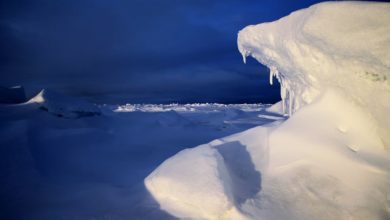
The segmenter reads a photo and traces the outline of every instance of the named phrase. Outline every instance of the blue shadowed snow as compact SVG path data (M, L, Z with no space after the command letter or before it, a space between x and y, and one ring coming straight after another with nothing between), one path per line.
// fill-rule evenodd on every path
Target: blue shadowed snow
M273 121L277 115L264 112L269 105L251 104L235 105L209 104L133 105L92 107L84 101L63 96L53 92L45 96L39 95L25 104L11 105L0 105L0 156L0 174L3 180L0 195L2 210L0 219L34 219L38 220L65 219L129 219L129 216L138 219L174 219L170 215L160 210L159 206L147 191L143 183L144 178L166 159L185 148L191 147L259 125ZM86 117L61 117L41 108L41 106L56 107L61 106L60 100L66 100L68 108L53 108L65 115L74 109L89 111L99 109L100 115L90 115ZM240 202L258 189L248 186L245 192L238 192L237 202ZM237 163L231 157L231 153L244 156L248 153L225 151L220 153L231 163ZM260 181L260 176L255 173L253 177ZM48 99L59 100L53 103ZM284 120L282 116L276 119ZM271 119L263 116L268 115Z

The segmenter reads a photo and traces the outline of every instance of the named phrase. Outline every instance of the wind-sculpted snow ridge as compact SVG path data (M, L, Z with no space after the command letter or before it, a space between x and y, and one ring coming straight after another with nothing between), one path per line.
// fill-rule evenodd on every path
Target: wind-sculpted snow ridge
M238 37L238 48L245 62L247 56L251 56L270 68L270 84L275 76L281 85L281 95L283 102L284 113L291 115L301 107L314 101L317 96L329 88L337 89L347 97L365 109L369 116L374 118L378 126L377 130L388 147L390 143L390 119L388 115L390 108L390 3L352 2L328 2L315 5L307 9L297 11L275 22L249 26L240 31Z
M279 120L190 149L184 150L164 162L145 179L147 189L159 203L162 209L179 218L200 219L254 219L258 220L365 219L381 220L390 219L390 170L389 137L390 88L389 84L390 50L390 3L329 2L319 4L296 12L275 22L246 27L238 35L238 47L244 58L251 56L270 68L270 82L276 77L281 84L282 102L268 108L268 112L280 112L291 116L286 121Z

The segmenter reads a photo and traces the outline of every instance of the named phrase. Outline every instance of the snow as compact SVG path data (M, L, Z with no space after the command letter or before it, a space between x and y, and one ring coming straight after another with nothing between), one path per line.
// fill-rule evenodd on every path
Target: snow
M270 68L269 83L273 83L274 77L280 82L282 101L273 105L251 104L229 104L207 103L155 105L148 104L106 105L99 106L75 97L70 97L45 89L26 103L0 104L0 174L2 185L0 189L1 219L157 219L254 219L258 220L289 219L305 220L318 219L390 219L390 135L389 71L390 63L390 4L362 2L326 2L298 11L277 21L245 27L238 35L238 47L244 58L251 56ZM3 95L8 99L16 96Z
M74 97L65 96L50 90L45 89L40 92L34 97L27 102L30 104L35 104L39 105L41 109L49 112L50 113L60 117L72 118L76 118L80 117L100 115L101 113L99 108L93 104L87 102L81 99L78 99Z
M275 22L249 26L240 31L238 38L238 47L243 57L251 56L270 68L270 77L275 76L281 84L281 96L283 100L283 111L290 115L303 106L312 102L329 87L338 89L341 93L367 110L366 112L376 121L380 135L386 145L390 145L390 137L387 133L390 129L390 118L386 116L390 110L390 102L388 102L390 91L390 35L390 7L389 3L352 2L326 2L296 12Z
M385 151L380 138L375 132L373 121L366 117L365 112L354 103L333 91L328 91L316 101L297 112L285 122L278 121L210 142L210 143L182 151L164 162L145 179L145 185L159 203L162 209L179 218L204 219L358 219L389 219L390 171L390 154Z
M117 112L131 112L135 111L150 112L163 112L167 111L186 112L214 112L223 111L229 109L239 109L246 112L253 112L257 111L265 105L261 104L230 104L208 103L193 103L191 104L127 104L122 106L118 106L115 110Z
M282 115L284 114L283 110L283 106L281 105L283 105L282 101L280 101L272 105L266 109L267 112L274 113Z
M270 105L252 104L233 105L213 104L175 104L165 105L131 104L120 106L106 105L98 106L74 97L68 97L47 89L26 103L18 104L0 105L0 171L2 183L0 190L0 201L2 205L0 219L29 219L33 220L58 219L163 219L175 219L172 215L161 210L154 198L150 196L143 183L145 177L167 158L181 150L201 144L223 136L233 134L273 120L257 116L272 115L264 110ZM78 115L80 111L88 113L100 112L100 115ZM135 110L132 106L138 106Z
M212 141L208 144L199 146L193 149L183 150L173 157L167 160L144 180L147 188L154 196L160 204L162 209L167 211L175 216L180 218L203 219L219 219L227 217L234 219L239 219L243 218L242 214L237 210L238 206L247 200L252 198L261 187L261 174L256 169L251 157L256 156L255 160L261 164L264 159L262 154L252 154L257 148L262 146L267 129L260 127L253 129L238 135ZM250 142L242 143L238 140L243 136Z
M270 68L270 84L275 76L281 85L282 102L266 108L267 115L257 117L270 119L269 123L189 149L183 150L165 161L145 179L145 186L160 205L161 209L181 219L283 219L390 219L390 155L388 151L390 144L389 134L390 90L389 82L390 72L390 3L350 2L325 2L296 12L275 22L249 26L240 31L238 38L238 46L245 62L247 56L251 56ZM286 121L283 113L290 116Z

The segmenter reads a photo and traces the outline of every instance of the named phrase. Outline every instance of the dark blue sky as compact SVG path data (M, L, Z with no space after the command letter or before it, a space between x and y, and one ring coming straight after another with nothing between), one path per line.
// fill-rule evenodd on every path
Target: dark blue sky
M298 1L284 0L103 0L0 0L0 85L10 86L20 84L24 85L31 94L41 88L50 88L73 95L81 95L98 102L120 103L129 102L143 103L160 102L222 102L229 103L258 102L269 103L279 100L279 88L268 86L268 70L253 60L244 66L236 44L237 31L248 25L275 20L296 10L320 1L308 0Z

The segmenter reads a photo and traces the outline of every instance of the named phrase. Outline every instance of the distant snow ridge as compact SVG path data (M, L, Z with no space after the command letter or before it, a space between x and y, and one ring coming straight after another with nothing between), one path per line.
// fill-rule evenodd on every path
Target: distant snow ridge
M390 116L390 3L348 2L321 3L294 13L277 21L247 27L240 32L238 38L238 47L244 58L251 56L270 68L270 84L275 76L281 84L282 103L271 106L266 111L273 113L281 112L290 116L285 122L272 115L275 121L228 137L218 139L206 144L182 151L165 161L145 179L145 186L164 210L177 217L184 219L221 219L286 220L321 220L338 219L381 220L390 219Z
M33 104L38 104L42 110L48 111L50 113L59 117L72 118L76 118L89 116L100 115L101 113L100 109L95 105L84 100L73 97L66 96L50 90L44 89L39 93L27 102Z
M267 107L267 104L230 104L208 103L194 103L190 104L128 104L117 107L114 111L119 112L131 112L135 111L148 112L164 112L168 111L185 112L193 112L200 111L204 112L223 111L227 109L237 108L243 111L248 112L253 112L257 111L262 107Z
M315 5L307 9L297 11L286 17L274 22L249 26L240 31L238 37L238 48L245 62L247 56L251 56L270 68L270 81L272 85L272 78L276 77L281 85L281 92L283 111L287 114L291 115L301 107L314 101L317 96L329 88L336 89L365 109L376 121L380 133L386 144L390 146L390 119L388 115L390 108L390 4L386 3L354 2L330 2Z

